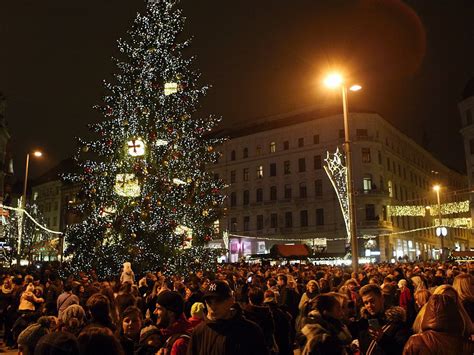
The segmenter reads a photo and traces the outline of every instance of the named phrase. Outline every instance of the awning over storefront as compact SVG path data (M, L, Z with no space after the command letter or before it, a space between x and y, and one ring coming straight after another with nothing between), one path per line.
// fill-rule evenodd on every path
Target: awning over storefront
M311 254L310 248L305 244L287 245L277 244L272 246L270 250L270 255L275 258L305 258L310 256Z

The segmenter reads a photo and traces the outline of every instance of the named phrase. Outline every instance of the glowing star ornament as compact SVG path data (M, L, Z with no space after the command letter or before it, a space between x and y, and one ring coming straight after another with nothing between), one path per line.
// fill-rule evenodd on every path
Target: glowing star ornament
M340 205L344 221L346 226L347 236L347 241L350 242L350 232L349 209L349 198L347 188L347 167L344 165L342 160L343 156L339 151L339 148L337 148L335 153L331 157L329 152L327 152L327 157L325 160L326 164L324 168L336 192Z
M114 190L117 195L125 197L136 197L140 196L141 189L135 174L128 173L124 174L117 174L115 182Z
M164 88L164 92L165 96L167 96L175 93L178 92L178 84L174 82L167 82L169 83L165 83Z
M139 139L133 139L127 143L128 153L131 156L135 156L133 157L139 156L143 156L145 153L145 144L142 140L138 138Z
M157 139L155 143L156 146L166 146L168 143L168 141L161 139Z
M173 183L179 186L180 185L185 185L186 183L186 182L178 178L173 178Z

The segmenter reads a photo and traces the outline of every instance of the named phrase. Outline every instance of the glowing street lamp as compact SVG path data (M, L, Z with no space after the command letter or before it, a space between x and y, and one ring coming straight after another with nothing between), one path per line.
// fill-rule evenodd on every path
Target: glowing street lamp
M348 108L347 89L342 75L338 73L331 73L325 78L324 82L327 87L335 89L340 87L342 94L343 112L345 141L344 143L345 147L347 171L346 177L349 211L350 236L352 257L352 266L353 272L357 272L358 268L358 245L356 229L355 201L353 193L352 168L352 163L350 145L350 138L348 120ZM363 88L359 85L353 85L348 89L352 91L357 91Z
M442 227L441 212L440 194L441 186L437 184L433 186L433 190L435 191L437 196L438 212L439 227ZM441 232L445 232L441 229L440 228L439 238L440 236L441 246L441 261L445 260L444 239L444 238L447 234L447 229L445 234ZM437 229L437 233L438 235L438 231Z

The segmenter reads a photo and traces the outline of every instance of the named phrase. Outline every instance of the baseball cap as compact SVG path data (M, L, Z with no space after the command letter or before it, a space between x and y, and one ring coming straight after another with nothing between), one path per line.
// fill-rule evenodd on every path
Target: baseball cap
M203 297L203 300L210 299L215 299L221 301L225 300L231 297L232 297L232 291L229 286L227 282L223 281L212 281L209 285Z

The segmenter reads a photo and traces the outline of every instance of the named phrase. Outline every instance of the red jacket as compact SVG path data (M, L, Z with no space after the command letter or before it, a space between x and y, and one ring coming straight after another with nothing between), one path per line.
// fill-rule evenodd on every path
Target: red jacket
M399 305L405 309L406 310L408 310L408 307L412 300L412 298L410 290L409 290L406 286L402 292L401 291Z
M161 332L164 338L166 343L165 348L167 344L171 346L171 355L186 355L191 333L193 329L192 325L185 317L183 313L172 325L165 329L161 329ZM169 344L170 341L173 344Z

